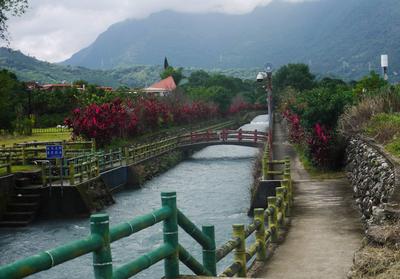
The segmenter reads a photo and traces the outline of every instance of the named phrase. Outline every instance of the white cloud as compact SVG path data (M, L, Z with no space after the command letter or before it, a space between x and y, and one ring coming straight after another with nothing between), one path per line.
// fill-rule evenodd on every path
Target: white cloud
M9 23L9 30L11 34L11 47L43 60L54 62L64 60L77 51L93 42L97 36L113 23L129 18L143 18L153 13L168 9L176 11L201 13L208 12L217 12L235 14L248 13L258 6L267 6L272 0L56 0L30 0L28 12L19 18L13 18ZM283 0L293 2L301 2L305 0Z

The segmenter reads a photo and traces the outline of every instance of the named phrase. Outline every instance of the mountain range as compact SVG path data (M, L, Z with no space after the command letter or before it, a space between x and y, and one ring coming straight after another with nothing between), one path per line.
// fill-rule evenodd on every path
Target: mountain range
M163 70L162 65L132 65L128 67L119 67L112 69L102 70L90 69L79 66L66 66L58 64L41 61L33 57L25 55L19 51L13 50L6 48L0 48L0 69L6 69L15 73L20 80L25 81L35 81L42 84L51 83L59 83L63 82L70 83L77 80L85 80L90 83L105 86L110 86L117 88L120 86L127 86L131 88L138 88L148 86L155 82L160 80L160 74ZM209 72L214 72L245 79L254 79L258 69L225 69L219 70L217 69ZM200 70L197 68L184 68L183 72L185 76L189 76L193 71Z
M333 75L348 79L358 78L373 70L380 71L380 55L384 53L389 54L392 67L392 74L397 74L400 61L400 5L398 0L321 0L292 3L276 0L267 6L256 8L253 12L242 15L232 15L216 13L192 14L167 11L160 12L141 20L132 19L117 23L111 26L89 46L76 53L69 59L63 62L64 65L82 66L94 69L109 69L139 64L150 65L159 64L165 55L180 66L206 68L244 68L255 67L262 68L265 62L270 62L277 67L287 63L300 62L309 64L314 72L326 75Z

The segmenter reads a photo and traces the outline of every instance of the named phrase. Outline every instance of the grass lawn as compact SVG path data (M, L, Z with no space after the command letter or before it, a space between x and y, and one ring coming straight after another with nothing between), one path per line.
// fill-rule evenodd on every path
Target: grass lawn
M71 134L69 132L65 133L42 133L34 134L31 136L0 136L0 145L12 146L15 143L30 142L35 140L38 141L53 141L64 140L68 140L71 138Z
M385 145L385 147L386 151L387 151L394 156L400 158L400 139L393 139L389 144Z
M298 145L294 145L295 149L304 168L311 177L313 179L319 180L332 179L337 179L346 177L345 172L342 170L335 171L329 170L320 170L313 166L312 164L306 156L305 153L304 149L300 146Z

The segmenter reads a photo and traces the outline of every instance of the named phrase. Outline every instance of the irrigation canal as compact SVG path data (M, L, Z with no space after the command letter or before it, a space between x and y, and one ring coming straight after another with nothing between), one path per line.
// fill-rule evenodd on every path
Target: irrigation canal
M176 191L178 206L184 213L199 226L209 224L215 225L217 246L227 241L231 236L231 225L237 223L248 224L251 220L246 214L250 201L249 188L252 182L252 166L258 151L257 148L223 145L208 147L194 154L190 159L183 162L174 168L148 182L141 189L121 192L116 195L116 204L104 210L109 214L112 226L146 213L161 206L160 195L161 191ZM36 222L25 228L0 229L0 266L88 235L90 228L89 219L74 219L72 220L56 220ZM113 262L117 265L128 262L162 244L162 224L158 224L126 239L112 244ZM32 276L29 278L93 278L92 255L87 255ZM201 247L191 240L185 232L179 234L181 243L195 256L201 260ZM138 274L135 278L161 278L163 274L163 260L156 265ZM267 127L267 115L257 116L250 124L242 126L243 129L265 131ZM231 258L227 257L218 266L220 271L226 266ZM192 274L181 264L182 274Z

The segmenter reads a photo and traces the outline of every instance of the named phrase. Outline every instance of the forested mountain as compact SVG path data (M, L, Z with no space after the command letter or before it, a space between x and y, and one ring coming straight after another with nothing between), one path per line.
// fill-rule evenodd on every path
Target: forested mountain
M143 87L148 86L160 79L160 74L163 70L159 60L155 66L140 66L118 67L114 69L104 70L95 70L77 66L66 66L40 61L33 57L27 56L20 52L5 48L0 48L0 69L6 69L15 73L21 81L36 81L40 83L58 83L65 82L69 83L78 80L85 80L91 83L106 86L111 86L115 88L120 86L137 87ZM258 69L215 69L210 71L244 79L254 79ZM194 71L199 70L199 68L185 68L183 72L185 76L189 76Z
M291 62L302 62L310 64L312 70L322 74L331 74L351 79L364 75L371 70L379 70L380 53L389 53L391 63L391 73L400 71L400 14L400 4L398 0L321 0L292 3L276 0L265 7L260 7L246 15L230 15L214 13L206 14L189 14L166 11L161 12L140 20L127 20L113 25L98 37L93 44L74 55L63 64L83 66L95 69L110 69L119 66L128 66L140 64L150 65L159 64L165 55L174 60L178 66L209 68L233 68L262 67L264 61L272 62L276 67Z
M64 81L68 83L78 80L85 80L91 83L100 85L117 87L122 85L132 87L140 87L148 85L155 81L159 80L159 74L162 70L161 66L134 66L127 68L120 68L112 70L94 70L77 66L63 66L38 60L33 57L27 56L20 52L4 48L0 48L0 69L7 69L17 74L18 78L23 81L36 81L40 83L59 83Z

